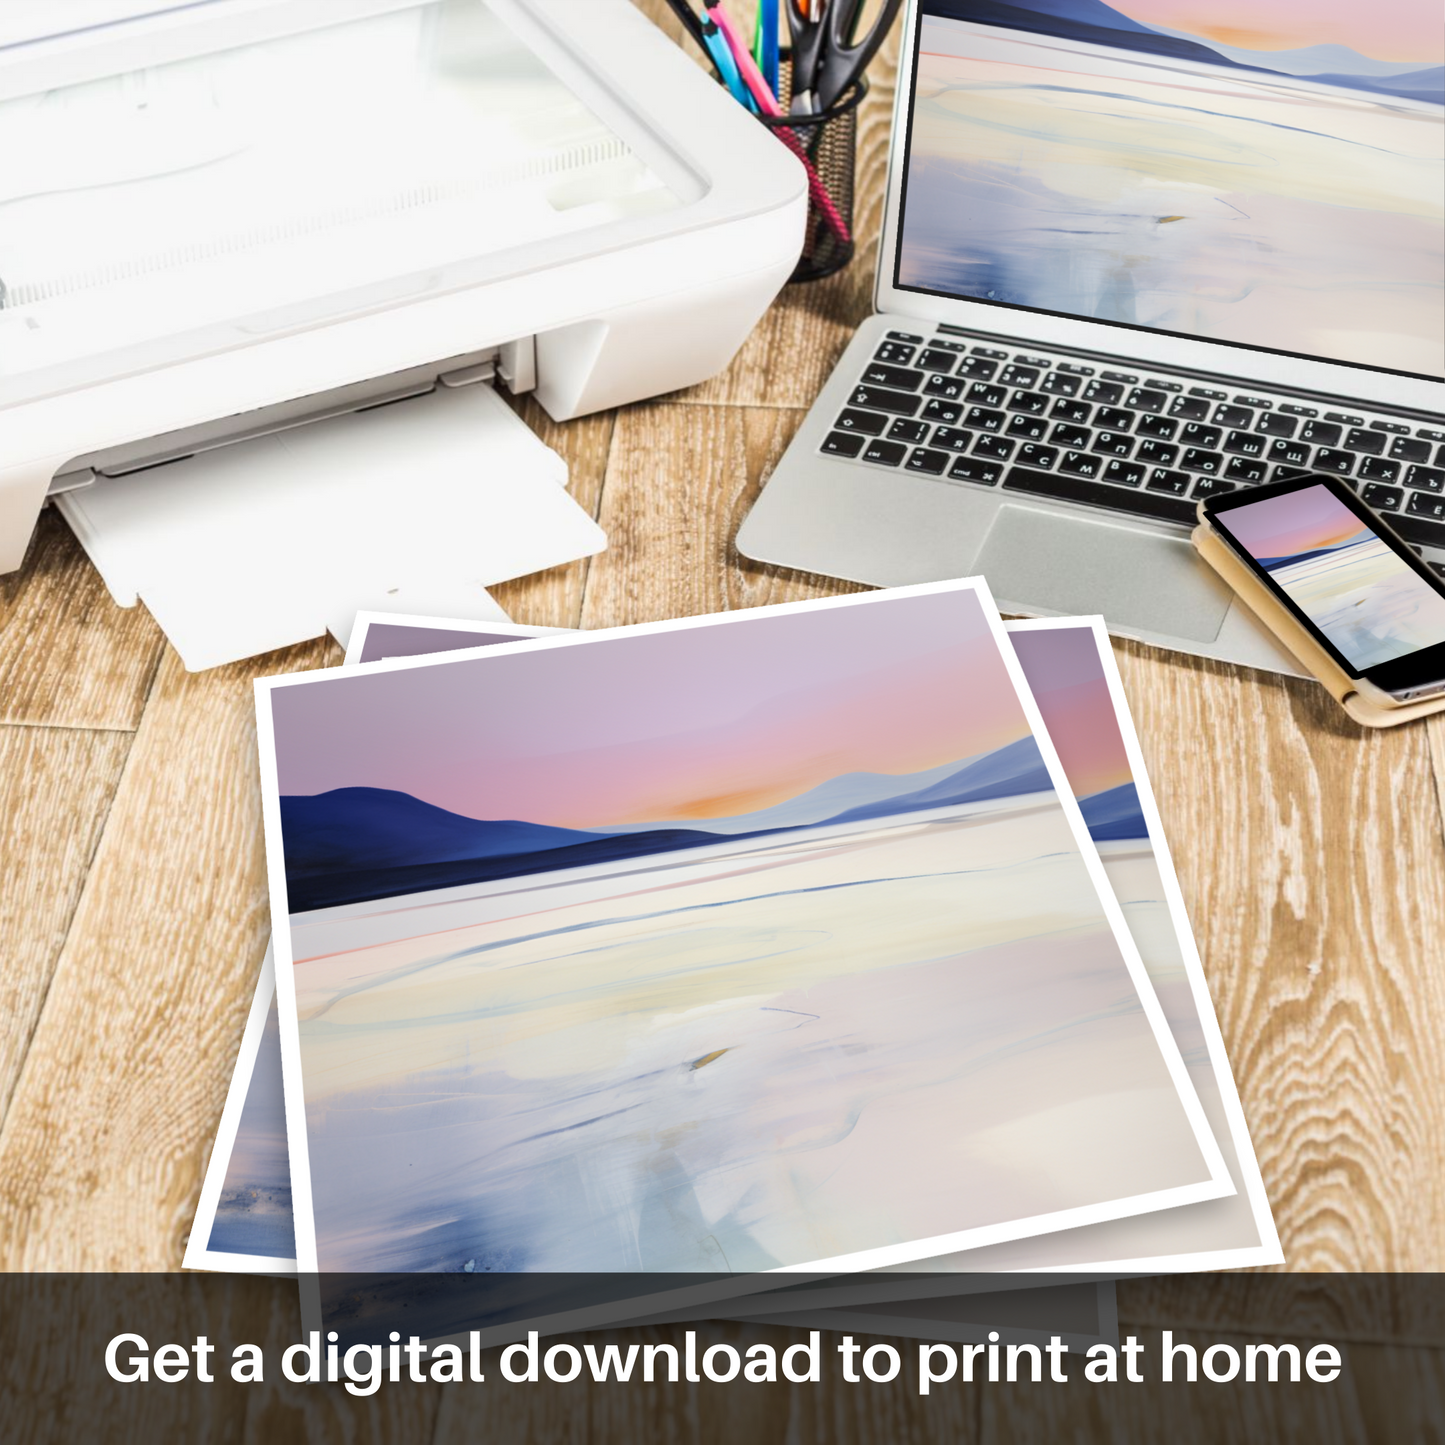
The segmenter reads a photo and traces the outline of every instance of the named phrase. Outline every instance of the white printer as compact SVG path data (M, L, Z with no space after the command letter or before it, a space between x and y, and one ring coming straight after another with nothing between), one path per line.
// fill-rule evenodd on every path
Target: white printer
M0 19L0 573L18 568L46 497L59 498L120 602L144 598L167 552L202 549L208 524L219 556L242 515L270 507L272 532L313 525L295 487L274 481L287 458L337 456L325 509L345 510L347 460L385 453L381 405L392 401L406 456L416 437L494 439L506 408L447 400L500 380L511 392L531 391L558 421L679 388L722 370L789 275L801 247L808 189L802 168L789 152L625 0L11 0ZM445 452L371 478L345 534L371 567L375 591L414 611L447 601L384 583L446 570L436 547L466 528L465 498L493 474L521 475L531 464L505 437L495 464L470 469ZM105 558L108 525L130 505L120 528L164 534L169 507L190 509L187 532ZM245 639L195 662L225 661ZM327 539L301 539L319 556Z

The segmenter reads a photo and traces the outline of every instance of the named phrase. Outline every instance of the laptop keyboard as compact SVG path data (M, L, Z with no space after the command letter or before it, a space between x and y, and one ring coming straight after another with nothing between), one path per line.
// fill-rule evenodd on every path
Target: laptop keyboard
M1198 500L1216 493L1312 473L1341 476L1410 543L1445 549L1445 432L1374 411L1360 414L1324 410L1283 393L1237 394L1182 378L1117 371L1061 353L1021 353L950 337L888 331L820 447L827 454L971 486L994 487L1100 507L1131 515L1193 525Z

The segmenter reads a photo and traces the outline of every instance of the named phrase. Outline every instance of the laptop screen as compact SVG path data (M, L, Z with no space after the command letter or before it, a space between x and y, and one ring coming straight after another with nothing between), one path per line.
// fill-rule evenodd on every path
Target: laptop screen
M1445 34L1436 0L1075 0L922 0L894 281L896 287L1428 377L1445 376Z

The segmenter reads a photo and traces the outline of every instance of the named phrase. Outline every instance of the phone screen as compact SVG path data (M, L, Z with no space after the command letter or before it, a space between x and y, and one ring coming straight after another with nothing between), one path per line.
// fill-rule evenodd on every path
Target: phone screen
M1316 484L1228 508L1214 515L1212 524L1232 537L1279 592L1289 599L1358 674L1445 642L1445 597L1324 484Z

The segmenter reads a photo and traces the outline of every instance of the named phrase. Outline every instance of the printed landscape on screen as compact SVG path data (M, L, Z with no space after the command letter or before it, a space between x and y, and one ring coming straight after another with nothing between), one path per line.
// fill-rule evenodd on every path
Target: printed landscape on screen
M1354 667L1364 670L1445 642L1445 601L1370 528L1322 484L1231 509L1221 520L1257 562Z
M752 1271L812 1262L1209 1182L1207 1166L976 593L962 588L518 651L280 685L269 694L279 787L317 1258L322 1270Z
M1388 0L1369 6L1326 0L924 0L898 279L902 285L1316 356L1438 375L1445 371L1445 32L1435 0Z

